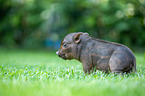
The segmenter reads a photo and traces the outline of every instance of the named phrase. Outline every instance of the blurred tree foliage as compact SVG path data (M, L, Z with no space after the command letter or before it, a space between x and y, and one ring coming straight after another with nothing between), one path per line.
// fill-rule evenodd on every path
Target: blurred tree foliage
M95 37L124 44L130 47L145 47L145 0L0 0L0 45L10 46L33 47L42 47L42 42L48 38L49 38L55 41L59 39L60 40L67 34L71 32L78 32L78 31L91 33L90 35Z

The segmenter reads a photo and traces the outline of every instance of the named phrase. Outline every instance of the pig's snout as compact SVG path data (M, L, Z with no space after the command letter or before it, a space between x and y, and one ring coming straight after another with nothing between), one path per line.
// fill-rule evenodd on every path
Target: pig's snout
M59 51L57 51L56 54L60 57L64 59L66 59L65 54L63 54L61 50Z
M57 51L56 53L60 58L62 56L61 52Z
M58 56L59 52L59 51L57 51L56 53Z

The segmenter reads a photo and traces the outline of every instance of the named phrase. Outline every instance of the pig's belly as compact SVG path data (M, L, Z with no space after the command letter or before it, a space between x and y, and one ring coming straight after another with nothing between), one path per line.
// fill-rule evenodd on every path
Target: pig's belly
M96 61L98 62L95 62L96 69L98 70L105 71L105 72L109 70L109 63L108 65L109 58L102 58L100 59Z

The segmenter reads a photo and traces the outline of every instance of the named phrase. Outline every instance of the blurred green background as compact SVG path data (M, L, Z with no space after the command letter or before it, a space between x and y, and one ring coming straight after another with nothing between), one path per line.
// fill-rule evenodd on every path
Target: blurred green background
M91 36L102 39L120 43L124 44L129 47L133 50L140 49L145 49L145 0L0 0L0 47L17 48L41 48L58 49L61 41L64 36L69 33L74 32L88 32Z
M138 96L144 96L145 92L145 48L145 0L0 0L0 95L5 96L117 96ZM87 75L84 74L82 68L82 64L77 61L67 61L63 60L57 56L53 50L59 49L61 40L68 34L72 32L88 32L92 36L96 38L102 39L119 43L124 44L133 50L135 54L137 62L137 73L129 74L125 74L123 77L119 75L115 76L114 74L106 74L98 70L95 74Z

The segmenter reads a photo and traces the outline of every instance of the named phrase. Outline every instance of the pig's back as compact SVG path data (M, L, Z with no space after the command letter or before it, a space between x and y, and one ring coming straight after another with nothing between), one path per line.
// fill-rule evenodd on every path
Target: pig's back
M135 58L135 57L132 51L126 46L118 43L106 41L105 40L95 39L93 37L92 42L96 43L95 44L94 48L95 48L97 52L98 50L98 54L100 51L100 55L102 52L102 55L109 55L107 56L111 55L114 51L120 51L125 52L133 58Z

